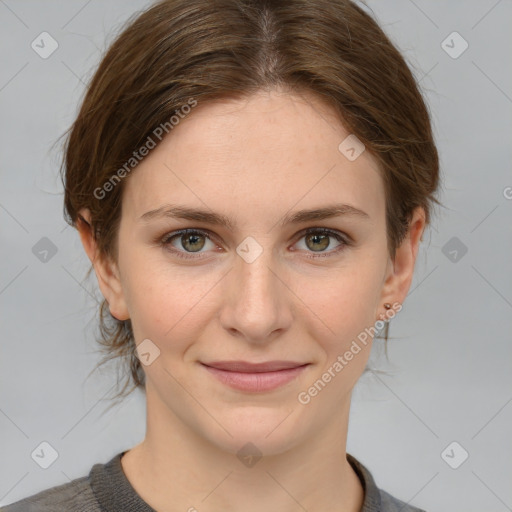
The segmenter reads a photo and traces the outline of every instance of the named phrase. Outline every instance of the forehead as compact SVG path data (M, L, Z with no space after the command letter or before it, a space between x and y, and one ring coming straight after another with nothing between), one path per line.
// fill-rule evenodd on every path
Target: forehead
M349 160L339 145L351 135L328 106L313 96L301 96L280 92L262 92L241 100L226 100L198 105L191 110L138 165L127 180L123 194L123 216L135 223L146 212L168 203L200 207L227 214L236 213L242 223L251 221L256 211L271 217L281 216L290 210L321 206L323 204L346 203L364 210L373 218L383 215L385 202L383 185L377 163L367 150L354 160Z

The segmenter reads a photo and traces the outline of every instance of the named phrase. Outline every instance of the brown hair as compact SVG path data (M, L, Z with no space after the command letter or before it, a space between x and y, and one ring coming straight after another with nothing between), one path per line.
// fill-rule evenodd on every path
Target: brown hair
M163 0L131 18L106 52L86 91L78 116L68 131L61 173L65 191L64 206L66 221L74 227L85 220L77 214L82 207L91 211L91 228L101 254L117 262L117 243L124 178L102 198L96 191L112 178L154 132L193 99L200 104L218 99L238 99L263 89L285 88L293 93L309 92L324 100L335 112L348 130L359 138L379 163L385 186L388 248L391 257L406 235L413 210L423 206L429 225L433 203L441 204L434 196L439 182L439 163L428 111L417 82L404 59L376 22L363 8L348 0ZM131 380L133 385L126 394L145 384L144 373L136 355L130 320L118 321L111 314L105 300L100 307L100 342L108 354L101 364L115 357L127 358L131 374L118 396L123 396Z

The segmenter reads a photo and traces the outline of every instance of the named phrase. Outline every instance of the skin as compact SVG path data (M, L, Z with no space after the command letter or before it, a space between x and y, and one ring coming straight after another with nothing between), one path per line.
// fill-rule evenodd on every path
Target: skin
M146 438L122 457L122 468L133 487L149 505L160 512L175 511L278 510L283 512L333 510L359 512L365 497L361 483L345 457L351 394L368 361L372 339L306 406L296 398L322 376L365 328L372 327L385 311L384 303L402 303L409 289L425 220L423 208L414 212L408 235L391 261L386 239L384 186L375 159L366 151L350 162L337 148L349 133L324 103L314 97L276 90L258 93L245 100L228 100L196 106L135 169L124 184L117 264L99 255L90 232L82 225L79 233L113 317L131 320L137 344L148 338L160 349L160 355L144 369L146 374L147 424ZM311 364L289 384L272 391L254 394L231 389L211 376L199 363L217 360L269 361L279 359ZM197 221L160 218L145 223L138 219L143 213L169 203L203 208L229 216L237 223L234 230ZM277 224L287 213L339 203L349 204L368 213L369 219L345 216L284 226ZM335 253L340 244L331 234L328 247L298 232L310 228L330 228L350 236L354 243ZM169 248L155 243L154 239L184 228L207 230L213 239L177 237ZM250 264L237 254L236 248L250 235L264 251ZM264 455L252 468L242 464L236 454L249 441ZM198 259L179 259L170 247ZM307 256L324 253L331 256L314 259ZM88 210L80 213L89 220Z

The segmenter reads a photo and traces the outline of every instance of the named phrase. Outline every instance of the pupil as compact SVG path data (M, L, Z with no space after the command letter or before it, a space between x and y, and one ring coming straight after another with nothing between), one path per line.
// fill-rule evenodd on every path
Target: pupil
M320 242L324 242L322 246L321 245L321 249L326 249L329 245L329 237L326 235L320 235L316 234L314 235L310 235L307 240L313 240L314 244L318 243L320 240Z
M201 237L202 236L194 235L187 235L185 238L185 242L184 247L187 249L194 249L194 247L193 247ZM199 247L195 247L196 250L201 250L204 245L204 240L203 243ZM192 247L185 247L188 245L192 245ZM189 240L192 240L191 244L189 244Z

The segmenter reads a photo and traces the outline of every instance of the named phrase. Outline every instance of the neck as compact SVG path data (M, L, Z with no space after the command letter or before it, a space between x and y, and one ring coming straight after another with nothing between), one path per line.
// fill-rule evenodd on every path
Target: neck
M335 421L326 422L326 427L312 436L301 440L286 450L270 455L241 457L235 452L226 450L195 432L161 404L147 396L147 427L145 440L127 452L122 459L123 470L134 489L146 503L159 512L189 511L214 512L229 510L243 510L247 512L266 510L279 510L283 512L293 512L304 509L312 512L318 510L338 510L346 512L360 512L363 503L364 493L360 480L346 459L346 444L350 396L338 407L340 412Z

